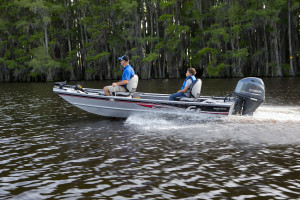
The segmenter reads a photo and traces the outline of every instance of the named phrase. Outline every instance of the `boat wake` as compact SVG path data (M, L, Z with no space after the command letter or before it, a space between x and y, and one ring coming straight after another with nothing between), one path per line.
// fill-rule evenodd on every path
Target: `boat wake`
M190 127L194 125L197 125L210 122L216 122L222 120L222 116L217 116L204 114L200 115L199 114L183 113L175 112L177 113L172 112L168 113L164 112L165 113L151 112L153 113L140 114L136 114L131 116L125 121L125 125L138 127L140 129L152 131L159 130L175 130Z
M275 107L277 106L262 106L258 108L253 117L253 120L259 121L272 122L278 123L287 122L300 123L300 106L286 106L288 107L281 106Z
M222 118L209 115L196 116L185 113L163 113L153 113L145 115L140 114L131 116L125 121L125 126L126 126L138 132L149 135L150 134L158 134L167 136L174 135L188 138L213 141L218 140L236 140L246 142L280 144L300 144L300 134L298 130L300 129L300 107L288 107L266 106L262 106L255 112L254 116L236 116L222 117Z

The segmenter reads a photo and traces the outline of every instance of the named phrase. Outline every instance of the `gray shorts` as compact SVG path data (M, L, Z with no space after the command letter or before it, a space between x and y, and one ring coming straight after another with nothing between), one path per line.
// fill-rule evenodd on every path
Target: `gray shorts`
M127 92L126 88L118 85L119 86L114 87L112 86L108 86L109 91L110 93L115 92Z

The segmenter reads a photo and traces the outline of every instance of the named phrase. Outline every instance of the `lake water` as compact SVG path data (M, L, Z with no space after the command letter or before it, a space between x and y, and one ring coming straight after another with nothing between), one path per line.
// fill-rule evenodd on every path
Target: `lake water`
M300 77L295 78L264 78L266 89L266 101L252 117L241 117L233 116L219 119L197 118L186 115L158 114L138 115L123 119L106 118L87 113L71 105L52 92L52 83L0 83L0 199L34 200L45 199L112 199L116 200L131 199L293 199L300 198ZM239 79L203 79L202 95L224 96L233 91ZM183 80L141 80L137 90L147 92L170 93L178 91ZM111 81L95 81L93 82L80 82L84 87L101 88Z

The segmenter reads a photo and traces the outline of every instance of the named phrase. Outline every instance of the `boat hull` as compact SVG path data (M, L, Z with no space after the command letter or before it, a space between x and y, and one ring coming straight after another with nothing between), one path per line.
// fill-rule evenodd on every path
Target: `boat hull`
M77 107L88 112L98 115L109 117L115 117L126 118L133 114L140 113L155 112L182 113L184 112L194 114L201 114L220 115L224 116L231 114L235 102L223 102L223 100L213 100L209 99L198 102L192 102L170 101L166 100L167 95L164 96L159 94L140 93L135 97L133 97L105 96L98 92L91 92L91 93L79 91L74 89L59 88L55 88L52 90L65 100ZM145 96L152 96L151 100Z
M109 117L113 117L126 118L135 113L146 112L152 111L151 110L151 109L144 108L142 109L135 104L133 103L127 102L117 101L113 99L103 99L95 98L81 97L62 94L59 94L61 97L75 106L81 109L94 114Z

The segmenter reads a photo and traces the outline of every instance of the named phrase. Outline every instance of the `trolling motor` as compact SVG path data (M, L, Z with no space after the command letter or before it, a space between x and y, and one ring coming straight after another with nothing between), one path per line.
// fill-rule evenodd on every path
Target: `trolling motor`
M253 112L262 104L265 99L265 88L264 83L260 78L248 77L249 78L244 78L239 81L235 89L234 94L236 97L233 114L238 115L253 115Z
M85 92L85 91L81 85L77 84L76 84L74 88L75 90L79 90L80 91Z
M61 89L66 85L66 81L62 82L54 82L54 87Z

